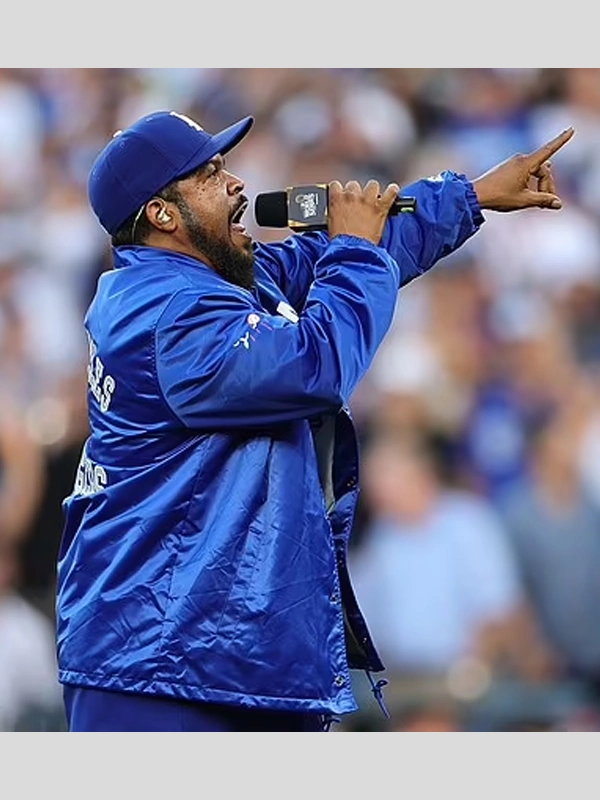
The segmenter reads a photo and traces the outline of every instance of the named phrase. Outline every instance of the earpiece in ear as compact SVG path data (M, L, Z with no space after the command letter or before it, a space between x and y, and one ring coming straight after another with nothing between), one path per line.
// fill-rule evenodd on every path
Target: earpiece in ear
M165 209L161 209L161 210L157 216L158 221L162 223L166 223L170 221L171 221L172 217L167 213Z

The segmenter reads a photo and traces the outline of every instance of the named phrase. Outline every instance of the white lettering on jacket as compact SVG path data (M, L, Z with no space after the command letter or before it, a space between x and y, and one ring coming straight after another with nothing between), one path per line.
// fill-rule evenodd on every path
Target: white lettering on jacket
M88 333L88 341L89 357L87 369L87 373L88 385L93 396L99 404L100 410L104 413L108 410L116 387L116 383L113 377L105 372L104 364L97 354L97 345Z
M106 487L108 480L106 470L101 466L93 461L87 456L86 447L84 446L82 453L76 472L73 495L89 495L97 493Z

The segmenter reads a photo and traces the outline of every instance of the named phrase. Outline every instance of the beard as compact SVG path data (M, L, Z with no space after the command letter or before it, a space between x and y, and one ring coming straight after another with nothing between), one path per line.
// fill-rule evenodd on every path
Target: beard
M252 242L249 243L248 249L237 247L228 239L219 239L209 236L194 217L187 206L181 204L179 209L185 222L190 240L193 245L204 258L208 260L216 272L229 282L245 289L252 290L255 285L255 274L254 267L255 257Z

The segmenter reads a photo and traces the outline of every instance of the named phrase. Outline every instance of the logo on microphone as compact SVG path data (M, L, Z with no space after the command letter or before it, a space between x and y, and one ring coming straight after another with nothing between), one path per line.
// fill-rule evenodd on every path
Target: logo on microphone
M327 228L328 202L328 184L313 184L291 187L287 188L287 225L294 231L322 230Z
M300 206L303 220L310 219L316 217L318 213L319 198L317 192L311 192L309 193L303 193L295 195L294 202Z

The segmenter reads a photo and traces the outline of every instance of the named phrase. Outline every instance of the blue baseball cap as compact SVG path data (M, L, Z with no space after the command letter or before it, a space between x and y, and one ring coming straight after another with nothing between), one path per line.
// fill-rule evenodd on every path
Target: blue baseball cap
M169 183L195 170L218 154L225 154L241 141L253 125L254 117L246 117L216 134L207 133L197 122L182 114L166 110L151 113L141 118L125 130L117 132L97 157L90 172L88 183L88 194L91 206L100 223L110 235L114 235L126 220L140 210L152 197Z

